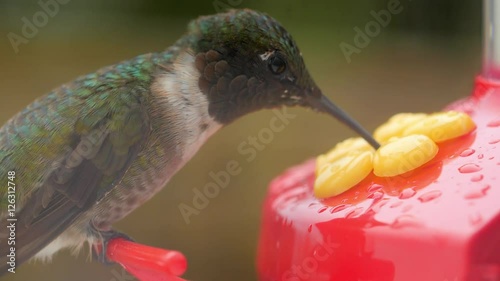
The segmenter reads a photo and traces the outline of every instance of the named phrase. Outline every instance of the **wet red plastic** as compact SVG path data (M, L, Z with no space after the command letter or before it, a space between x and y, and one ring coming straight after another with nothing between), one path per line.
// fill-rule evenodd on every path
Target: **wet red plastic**
M445 110L455 110L469 113L477 126L475 132L439 145L440 151L433 161L412 172L392 178L381 178L371 175L355 187L340 196L322 200L313 197L313 191L315 160L308 161L285 172L271 183L263 209L263 217L258 252L258 272L260 281L355 281L471 281L500 280L500 84L478 77L473 95L449 106Z
M178 276L182 275L187 270L187 261L182 253L175 251L161 249L139 244L119 238L111 240L108 244L107 253L107 258L111 261L118 263L127 271L142 281L186 281Z

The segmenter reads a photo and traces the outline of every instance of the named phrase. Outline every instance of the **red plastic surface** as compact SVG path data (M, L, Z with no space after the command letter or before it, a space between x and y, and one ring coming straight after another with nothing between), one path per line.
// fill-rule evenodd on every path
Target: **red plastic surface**
M187 270L187 262L185 258L180 252L161 249L139 244L119 238L108 242L107 254L107 258L111 261L117 262L127 271L142 281L186 281L178 276L182 275Z
M441 144L439 153L433 161L414 171L397 177L383 179L372 175L347 192L337 197L321 200L314 197L312 191L315 161L311 160L287 171L271 183L263 211L263 218L258 253L258 272L260 281L297 281L301 280L330 281L368 280L373 281L459 281L500 280L500 85L478 77L473 95L449 106L446 110L457 110L469 113L477 125L477 129L469 135Z

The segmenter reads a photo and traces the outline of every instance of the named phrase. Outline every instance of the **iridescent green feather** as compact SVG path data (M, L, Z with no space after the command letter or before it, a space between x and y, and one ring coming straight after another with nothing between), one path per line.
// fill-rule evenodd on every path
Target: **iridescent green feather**
M112 116L109 126L110 131L110 138L114 148L118 154L124 154L128 152L128 147L139 140L138 128L142 125L136 112L131 116L118 116L122 112L127 112L127 106L136 105L149 94L149 88L155 69L160 63L164 63L170 59L172 55L166 51L165 53L142 55L136 58L79 78L73 82L62 86L45 96L37 100L10 120L0 130L0 175L5 175L11 170L16 172L17 198L18 206L22 205L32 192L42 184L46 176L68 151L74 149L78 142L80 137L87 134L106 118ZM0 218L6 210L6 188L0 188ZM112 179L102 181L108 183Z

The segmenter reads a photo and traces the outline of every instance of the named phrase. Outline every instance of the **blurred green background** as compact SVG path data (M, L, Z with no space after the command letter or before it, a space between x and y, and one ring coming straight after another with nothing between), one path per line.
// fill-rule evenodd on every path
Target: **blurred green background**
M382 29L359 54L353 54L349 64L338 46L343 42L353 45L354 27L362 28L373 19L369 12L385 9L389 0L324 1L278 0L273 1L255 0L186 1L132 0L70 0L25 44L21 44L17 55L6 36L11 31L21 36L22 17L32 18L34 13L41 10L38 1L2 0L0 4L0 96L0 124L36 98L65 82L104 66L144 53L163 50L182 35L189 20L200 15L215 13L221 3L237 8L251 8L266 12L281 21L294 36L317 83L328 96L371 130L395 113L438 110L447 104L470 93L474 77L481 69L481 1L475 0L400 0L403 12L393 16L388 26ZM163 191L115 226L140 242L154 246L180 250L189 258L189 268L185 277L191 280L256 280L255 259L262 203L269 182L284 169L327 150L337 142L354 134L329 117L301 109L292 109L297 116L283 131L275 134L273 140L249 163L238 153L237 146L267 126L273 112L262 111L243 118L216 134L182 171L178 173ZM49 264L27 264L1 280L105 280L114 281L135 280L125 275L119 266L108 267L88 262L86 252L75 258L63 251ZM192 204L193 188L200 189L211 180L208 173L224 170L227 162L232 160L239 161L242 173L232 178L230 184L197 215L191 217L191 222L186 224L178 209L180 203Z

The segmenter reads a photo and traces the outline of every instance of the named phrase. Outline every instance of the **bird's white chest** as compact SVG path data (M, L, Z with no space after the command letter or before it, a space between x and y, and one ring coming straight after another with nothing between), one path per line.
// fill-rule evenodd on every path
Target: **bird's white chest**
M183 131L181 133L183 140L182 166L189 161L210 136L223 126L214 120L208 113L209 103L207 97L200 90L198 84L200 74L195 65L195 60L194 56L188 53L182 53L173 64L173 70L161 76L159 82L167 100L170 108L174 111L172 114L174 120L172 122L178 123L178 128Z

